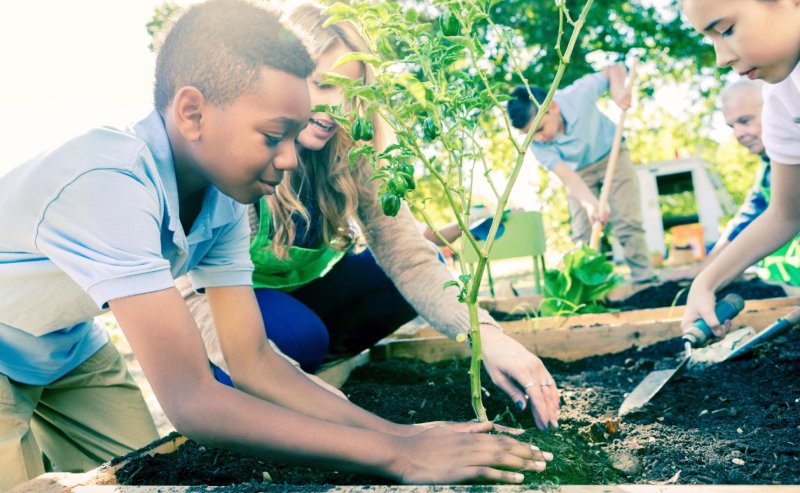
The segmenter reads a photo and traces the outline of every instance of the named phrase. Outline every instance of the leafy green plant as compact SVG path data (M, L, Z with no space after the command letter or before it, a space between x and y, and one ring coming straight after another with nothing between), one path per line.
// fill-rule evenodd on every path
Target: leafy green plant
M608 294L612 290L622 282L622 277L614 272L613 266L603 255L585 245L569 252L563 257L563 269L549 269L545 272L544 281L544 288L545 296L539 308L541 316L557 316L586 313L599 313L609 311L602 302Z
M458 248L439 235L441 241L455 252L472 247L478 254L479 261L472 267L465 265L458 279L447 283L444 288L455 287L460 301L467 304L471 327L469 337L472 353L470 369L472 405L479 420L488 419L482 403L480 378L481 352L477 300L480 284L502 215L533 136L533 130L522 138L512 126L505 110L513 76L527 86L522 67L532 61L523 57L530 53L518 44L519 32L495 22L491 14L497 11L498 0L435 0L425 4L357 0L351 4L338 3L328 8L329 22L350 21L359 26L371 53L347 53L336 62L340 64L356 60L369 66L374 75L366 81L355 82L335 74L325 74L326 83L341 86L347 97L356 101L347 114L334 115L338 123L348 129L357 143L350 153L351 164L360 158L366 159L374 170L372 180L380 180L379 199L385 213L390 216L396 215L403 200L436 232L425 206L429 200L443 196L456 218L464 237ZM588 0L578 12L570 13L565 0L558 0L558 36L552 40L559 62L544 102L535 100L538 110L530 128L535 131L546 111L566 68L593 0ZM486 241L481 246L469 230L474 180L482 176L487 179L497 201L496 213ZM501 188L488 176L493 167L484 151L499 132L513 145L513 163L508 182ZM391 129L397 139L385 149L375 148L364 133L364 122L374 115L378 115ZM492 79L493 54L501 49L507 53L513 69L507 80ZM437 186L416 188L415 174ZM314 111L336 112L337 108L317 107ZM565 30L571 30L566 46L562 47Z

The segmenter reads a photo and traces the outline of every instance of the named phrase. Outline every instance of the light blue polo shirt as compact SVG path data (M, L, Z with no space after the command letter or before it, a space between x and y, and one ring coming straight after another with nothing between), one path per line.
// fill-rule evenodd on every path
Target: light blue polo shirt
M565 134L556 136L551 142L544 143L532 142L531 150L541 165L549 170L553 170L556 165L562 162L575 171L585 168L605 157L611 149L616 128L614 123L597 108L596 103L609 89L609 80L601 71L582 77L569 86L556 92L554 99L558 104L565 123Z
M187 273L196 289L212 286L250 285L253 267L249 255L249 227L245 207L209 185L200 212L187 237L180 222L177 185L171 149L163 121L155 111L132 128L121 130L107 127L95 129L29 161L0 178L0 364L0 372L17 381L35 385L49 384L80 365L108 341L108 334L91 320L107 309L108 300L167 289L174 286L174 279Z

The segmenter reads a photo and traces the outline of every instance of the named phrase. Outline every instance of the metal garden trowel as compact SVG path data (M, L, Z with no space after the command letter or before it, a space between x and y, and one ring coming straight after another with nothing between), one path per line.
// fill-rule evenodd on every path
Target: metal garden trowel
M665 384L688 366L696 365L701 366L706 366L733 359L750 352L763 343L784 333L800 322L800 309L795 309L757 334L749 327L732 332L719 342L691 353L691 347L704 341L698 340L693 344L687 340L687 334L684 335L684 340L687 345L687 355L675 369L655 371L648 374L645 378L624 400L618 412L621 417L644 406L656 395ZM734 317L741 309L738 301L734 298L739 298L743 308L743 300L736 295L728 295L719 302L715 308L719 320L723 321ZM719 305L727 300L732 305L724 308ZM699 326L696 321L695 327Z
M650 401L661 389L668 382L685 368L691 358L692 347L700 346L714 337L713 333L702 318L694 322L693 327L683 335L685 347L685 356L678 366L674 369L654 371L648 374L642 382L638 384L624 400L618 412L621 417L642 407ZM721 323L736 316L744 306L744 300L736 294L728 294L715 305L715 314Z

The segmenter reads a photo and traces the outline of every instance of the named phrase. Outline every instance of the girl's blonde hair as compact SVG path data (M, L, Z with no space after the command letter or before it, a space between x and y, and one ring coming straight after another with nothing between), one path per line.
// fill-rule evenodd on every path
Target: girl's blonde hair
M336 250L345 250L352 245L358 232L354 225L364 228L357 215L359 199L376 200L374 187L368 185L367 180L371 174L369 164L360 159L351 169L347 152L355 145L349 135L340 128L325 146L317 151L300 148L297 170L286 175L275 195L266 197L272 215L274 230L272 248L277 258L285 258L297 235L294 218L300 218L308 224L321 219L322 237L326 244ZM356 27L346 20L325 27L324 7L309 1L293 5L288 15L288 19L292 26L307 38L311 55L315 60L335 46L342 45L353 51L362 52L369 51ZM311 192L316 200L319 216L311 217L298 196L297 187L302 187L306 183L314 184ZM385 148L387 130L385 123L373 117L374 136L372 144L377 149ZM367 83L375 79L366 65L362 64L362 73Z

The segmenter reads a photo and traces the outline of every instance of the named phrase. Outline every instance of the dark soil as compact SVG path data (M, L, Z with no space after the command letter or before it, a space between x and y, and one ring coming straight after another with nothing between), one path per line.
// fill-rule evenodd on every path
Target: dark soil
M743 358L686 374L668 384L644 409L620 419L615 414L624 397L650 370L675 368L681 346L678 339L649 347L567 363L551 360L545 362L561 388L562 404L560 427L547 433L536 430L529 413L512 410L511 403L483 377L487 390L485 402L489 415L501 423L528 429L522 438L556 455L545 473L527 475L529 483L586 484L674 482L686 484L800 484L800 330L796 329ZM425 364L411 359L372 363L355 371L343 389L353 402L396 422L413 423L437 420L470 420L472 416L468 393L467 360ZM382 479L275 464L205 447L190 441L174 455L132 461L117 474L120 484L190 485L243 483L230 491L313 491L323 484L387 484ZM268 487L260 483L264 470L269 472L274 484Z
M610 303L609 307L621 310L627 310L646 309L682 305L686 304L689 284L669 281L658 285L646 288L620 301ZM758 278L732 284L717 293L718 300L729 293L736 293L746 300L782 297L786 296L785 290L780 286L768 283Z
M680 282L668 281L657 285L645 288L622 300L606 303L608 311L626 311L685 305L690 284L689 282ZM787 296L785 290L779 285L773 284L757 278L749 280L731 284L717 293L718 300L729 293L736 293L746 300L765 299ZM527 319L534 315L530 313L522 313L518 312L510 313L495 311L489 313L499 322Z

